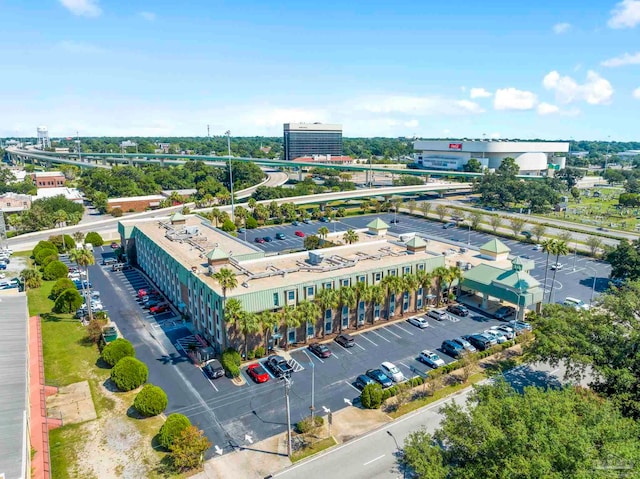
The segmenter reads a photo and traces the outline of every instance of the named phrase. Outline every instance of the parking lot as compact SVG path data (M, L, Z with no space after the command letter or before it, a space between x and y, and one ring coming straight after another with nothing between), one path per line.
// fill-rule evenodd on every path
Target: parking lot
M428 221L405 214L383 213L380 214L339 218L333 223L324 223L314 220L311 225L301 223L297 226L287 225L278 225L246 231L247 241L268 252L279 252L303 247L303 238L298 238L293 234L297 229L306 234L316 234L320 227L325 226L331 231L342 232L347 230L364 228L374 217L379 217L391 226L389 231L396 234L414 232L435 240L447 242L457 246L465 246L470 245L477 248L495 237L491 234L473 231L469 231L468 227L455 227L444 229L442 222ZM595 279L595 296L607 289L610 265L605 262L582 256L569 255L560 258L563 268L557 271L552 302L562 302L566 296L578 298L589 304ZM513 240L500 238L511 250L511 254L530 258L535 262L535 268L530 272L532 276L542 283L544 282L546 255L540 251L534 251L534 245ZM273 238L272 242L261 244L254 243L255 238L269 236ZM550 293L553 271L549 271L547 282L547 293ZM275 240L276 233L285 233L285 240ZM556 258L550 257L549 265L553 263ZM399 223L391 223L396 217ZM240 234L241 239L245 236Z

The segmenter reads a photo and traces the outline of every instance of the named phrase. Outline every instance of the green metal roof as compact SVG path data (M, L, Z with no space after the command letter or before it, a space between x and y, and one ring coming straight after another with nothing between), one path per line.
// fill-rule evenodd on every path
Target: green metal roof
M179 212L175 212L170 216L170 220L173 222L178 221L186 221L186 216L185 216Z
M508 289L520 290L524 293L532 289L538 288L540 284L537 280L527 273L523 271L507 270L486 264L481 264L464 273L464 281L468 280L480 284L487 286L491 286L504 287Z
M376 218L368 224L367 225L368 228L378 230L384 229L388 229L390 227L384 221L379 218Z
M227 259L229 258L229 256L226 252L221 249L217 247L207 253L206 258L210 260L214 260Z
M507 253L511 251L509 247L497 239L493 239L480 247L480 252L485 251L497 254L503 253Z
M414 237L407 241L406 244L408 246L414 248L422 247L426 247L427 243L421 238L417 236L414 236Z

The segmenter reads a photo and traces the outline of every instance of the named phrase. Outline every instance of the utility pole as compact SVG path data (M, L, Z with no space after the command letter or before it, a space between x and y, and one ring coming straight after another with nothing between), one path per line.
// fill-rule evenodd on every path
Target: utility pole
M291 380L289 375L286 375L283 377L285 389L286 408L287 418L287 450L289 459L292 455L292 446L291 423L290 408L289 393L291 385Z
M0 244L3 248L7 248L8 246L7 235L6 226L4 218L4 214L2 209L0 209Z
M307 350L303 350L303 351L308 358L309 359L312 371L312 375L311 396L311 404L310 409L312 421L313 421L315 408L314 400L315 396L315 365L313 361L309 355L306 351Z
M230 186L231 206L231 221L235 223L235 219L234 210L235 210L234 203L233 179L232 168L231 158L230 135L230 130L227 130L226 132L228 143L228 153L229 175Z

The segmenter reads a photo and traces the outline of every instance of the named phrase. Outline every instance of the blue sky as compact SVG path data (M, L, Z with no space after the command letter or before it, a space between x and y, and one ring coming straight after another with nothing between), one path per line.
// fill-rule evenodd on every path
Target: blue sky
M315 121L342 123L345 136L497 137L514 138L639 140L637 123L640 116L640 0L511 2L372 0L366 2L236 1L7 0L0 0L2 74L0 78L0 136L34 136L37 125L47 125L52 136L82 135L205 136L207 123L215 135L231 129L233 135L282 135L282 122Z

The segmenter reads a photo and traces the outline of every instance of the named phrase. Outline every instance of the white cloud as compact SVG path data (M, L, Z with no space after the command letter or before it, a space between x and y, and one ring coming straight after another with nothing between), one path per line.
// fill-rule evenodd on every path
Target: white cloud
M571 24L569 23L564 22L562 23L558 23L553 26L553 30L555 34L563 34L567 32L571 29Z
M470 98L474 99L475 98L482 98L489 97L493 94L483 88L471 88L470 93Z
M601 65L607 67L618 67L627 65L631 65L640 64L640 52L637 52L634 54L625 53L621 56L608 59L602 62Z
M639 24L640 24L640 0L624 0L617 4L611 12L611 17L608 22L608 26L615 29L632 28Z
M77 16L96 17L101 16L102 10L98 4L98 0L59 0L60 3L72 13Z
M559 107L555 105L543 102L538 105L537 110L538 114L543 115L547 115L560 112L559 111Z
M437 115L461 115L471 113L481 113L483 110L478 104L467 100L454 100L436 96L419 96L390 95L386 96L376 96L366 97L360 100L355 100L354 107L357 110L363 110L371 113L386 114Z
M146 11L141 11L143 12L139 12L139 16L143 18L145 20L151 22L155 21L157 17L155 13Z
M606 104L610 102L614 92L613 88L610 82L602 77L597 73L593 71L588 71L586 80L584 84L579 84L572 78L568 76L562 76L556 71L552 71L545 76L543 80L543 86L548 90L555 91L556 100L560 103L566 104L578 101L584 101L593 105Z
M419 126L419 122L415 118L404 123L404 126L408 128L415 128Z
M465 110L470 113L483 113L485 110L478 104L474 102L467 100L460 100L453 103L457 106L463 110Z
M534 108L537 103L537 96L532 92L520 90L513 88L506 88L504 89L498 89L495 94L494 103L494 109L499 110L530 110Z
M634 90L633 89L632 96L635 98L640 100L640 87L639 87Z

